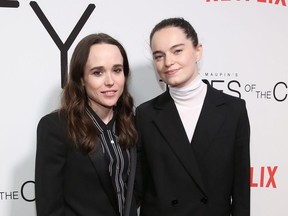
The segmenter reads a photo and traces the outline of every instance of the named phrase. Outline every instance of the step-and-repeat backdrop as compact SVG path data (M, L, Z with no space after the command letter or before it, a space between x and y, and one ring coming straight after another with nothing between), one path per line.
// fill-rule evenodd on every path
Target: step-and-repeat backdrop
M199 0L195 1L151 0L140 1L128 0L42 0L30 1L26 0L16 1L0 0L0 176L0 216L35 216L34 167L36 140L36 128L40 117L58 107L63 78L73 50L78 41L88 34L98 32L108 33L122 42L128 53L132 70L131 91L137 105L155 96L164 90L163 84L159 83L153 68L149 45L149 34L154 25L163 18L181 16L190 21L198 32L204 51L200 67L201 76L209 81L214 87L227 93L246 100L251 123L251 216L259 216L288 215L287 201L288 189L288 134L287 129L288 111L288 0Z

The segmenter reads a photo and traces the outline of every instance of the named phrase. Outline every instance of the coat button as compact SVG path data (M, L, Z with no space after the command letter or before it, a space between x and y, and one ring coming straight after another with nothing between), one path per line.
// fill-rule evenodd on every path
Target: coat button
M178 200L172 200L171 203L172 206L174 206L178 204Z
M200 200L203 204L207 204L208 200L208 198L204 197Z

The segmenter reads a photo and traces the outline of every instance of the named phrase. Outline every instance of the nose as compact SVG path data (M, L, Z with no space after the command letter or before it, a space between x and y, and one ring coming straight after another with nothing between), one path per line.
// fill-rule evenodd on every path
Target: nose
M113 76L111 73L107 73L105 77L105 81L104 84L108 86L113 86L114 85L114 81Z
M174 64L174 62L173 58L170 54L166 54L164 61L166 67L169 67Z

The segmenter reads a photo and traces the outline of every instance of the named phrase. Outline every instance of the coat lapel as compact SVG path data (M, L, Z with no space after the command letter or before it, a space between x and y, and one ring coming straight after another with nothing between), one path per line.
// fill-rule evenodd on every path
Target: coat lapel
M212 142L212 140L216 135L224 122L226 115L226 110L224 105L225 101L220 91L212 88L208 83L207 85L207 92L202 109L197 124L192 140L191 144L198 158L200 158L207 150Z
M115 194L116 194L112 184L111 178L110 178L108 165L106 161L104 153L103 154L102 150L100 142L98 146L99 147L97 150L92 153L89 154L89 156L95 169L100 180L102 186L107 195L110 200L115 211L118 212L117 198Z
M204 195L205 193L205 187L202 178L199 165L197 158L201 158L201 157L209 147L218 130L224 122L226 112L223 105L225 102L221 92L214 89L207 82L207 92L201 112L199 117L191 143L189 142L176 107L168 91L164 93L155 104L155 108L160 111L154 121L159 130L183 166L198 185Z
M154 121L155 125L159 130L162 135L166 140L172 150L176 156L183 165L183 166L199 187L203 194L206 194L203 182L195 155L188 139L177 110L175 105L173 101L168 92L165 92L159 99L155 105L155 108L159 111Z
M102 186L110 200L113 206L115 211L118 212L118 207L116 195L115 191L113 188L112 182L109 175L108 166L105 160L105 156L103 152L102 151L101 145L99 145L99 148L94 152L90 154L89 155L90 158L99 178L101 182ZM130 149L130 157L131 163L130 174L128 180L126 196L124 216L129 216L130 214L131 205L133 196L134 182L135 178L136 162L136 147L134 147Z

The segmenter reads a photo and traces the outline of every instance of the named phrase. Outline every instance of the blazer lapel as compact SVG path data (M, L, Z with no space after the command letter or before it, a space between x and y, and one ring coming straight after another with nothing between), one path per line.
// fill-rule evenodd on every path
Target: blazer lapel
M199 187L203 194L206 194L203 182L195 155L191 147L191 145L188 139L177 110L175 105L169 93L165 92L159 99L155 105L156 110L160 110L154 120L156 126L175 154L176 156L183 165L186 170L194 180Z
M101 183L103 188L110 200L115 211L118 212L117 198L115 194L116 194L112 184L111 178L110 178L108 165L105 159L105 156L102 150L101 144L99 142L98 149L94 152L89 154L89 156L96 171Z
M225 101L220 91L212 88L208 83L207 86L207 92L201 112L195 130L192 140L191 144L196 154L199 159L205 153L209 146L212 142L212 140L218 132L219 129L224 122L226 114L226 111L222 105L226 102Z

